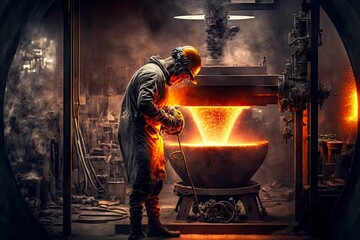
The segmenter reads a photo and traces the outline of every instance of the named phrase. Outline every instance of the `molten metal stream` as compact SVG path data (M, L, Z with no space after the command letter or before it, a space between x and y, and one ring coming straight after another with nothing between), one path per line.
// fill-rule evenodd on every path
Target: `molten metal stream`
M236 106L226 107L218 107L214 106L208 107L201 106L197 107L185 107L190 111L202 137L203 143L202 145L221 146L227 145L230 134L234 124L236 120L241 113L245 109L249 109L249 106L244 106L240 107Z

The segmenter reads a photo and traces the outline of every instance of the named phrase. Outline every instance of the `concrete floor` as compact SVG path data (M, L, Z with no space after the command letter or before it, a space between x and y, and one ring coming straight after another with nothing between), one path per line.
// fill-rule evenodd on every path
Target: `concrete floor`
M310 240L314 240L316 239L308 236L295 236L283 235L285 236L277 235L218 235L198 234L186 234L188 235L183 235L179 238L166 238L169 240L202 240L205 238L208 240ZM54 238L57 240L63 239L66 240L120 240L127 240L129 236L125 235L116 235L111 237L101 237L85 236L79 237L81 236L76 236L64 238ZM164 238L151 238L160 240Z
M62 237L62 208L56 207L43 211L46 218L42 218L43 222L49 233L52 239L58 240L63 239L80 240L84 239L89 240L123 240L127 239L127 234L115 234L115 224L129 224L128 218L121 220L102 223L82 223L72 222L72 237ZM269 215L267 217L265 221L288 223L290 224L293 220L294 202L289 194L289 188L274 188L272 192L264 191L260 191L260 197ZM254 239L264 240L269 239L289 240L296 239L314 239L307 235L296 235L289 231L283 231L270 235L220 235L198 234L183 234L179 239L186 239L193 240L206 238L207 239L241 240ZM178 197L173 194L173 185L165 185L160 197L160 201L162 218L163 223L170 223L175 221L176 213L174 210ZM79 219L79 215L85 213L89 213L93 212L82 210L88 206L73 204L73 220ZM123 204L119 206L128 211L128 204ZM146 223L146 216L142 222Z

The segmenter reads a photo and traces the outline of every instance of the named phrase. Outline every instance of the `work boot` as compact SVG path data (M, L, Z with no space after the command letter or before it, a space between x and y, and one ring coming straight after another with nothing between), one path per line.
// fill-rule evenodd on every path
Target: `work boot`
M180 237L180 232L178 231L169 231L166 227L161 224L160 219L159 195L159 194L161 190L163 182L161 180L154 188L152 193L150 197L148 197L145 201L146 212L148 216L148 230L146 236L149 237L156 237L167 238Z
M149 191L152 189L147 185L134 184L133 189L129 197L129 201L130 209L129 207L130 217L130 234L128 239L131 240L137 240L146 239L144 232L142 230L142 213L143 207L142 205L149 194Z
M172 231L168 230L165 226L163 226L159 220L160 219L149 219L148 224L147 237L152 237L169 238L180 237L180 231Z
M140 234L132 232L131 232L129 236L128 240L145 240L147 239L144 232L141 232Z
M159 200L158 196L152 196L145 200L145 205L148 217L148 224L147 237L155 237L168 238L179 237L181 232L177 231L169 231L166 227L162 225L159 219L160 219L160 215Z
M137 216L135 217L130 217L130 234L128 240L141 240L146 239L145 234L142 230L142 226L141 223L142 217Z

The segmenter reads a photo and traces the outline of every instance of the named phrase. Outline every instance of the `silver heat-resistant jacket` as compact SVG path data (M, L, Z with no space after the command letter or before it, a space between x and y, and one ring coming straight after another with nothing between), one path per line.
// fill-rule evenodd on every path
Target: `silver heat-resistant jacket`
M175 124L174 118L163 110L166 100L168 92L166 81L170 76L168 71L166 70L164 61L158 56L150 58L149 63L140 68L132 77L127 87L122 104L120 117L118 137L121 151L125 164L128 182L133 184L138 183L145 184L164 179L166 175L163 137L160 132L161 126L166 127L171 127Z

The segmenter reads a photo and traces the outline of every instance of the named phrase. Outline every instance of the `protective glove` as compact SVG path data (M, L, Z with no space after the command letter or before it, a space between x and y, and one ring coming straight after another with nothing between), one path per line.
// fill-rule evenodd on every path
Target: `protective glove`
M170 107L165 107L164 109L167 113L171 119L172 120L168 122L171 124L166 125L162 125L162 130L168 134L172 135L176 135L181 134L182 130L183 131L185 124L184 116L180 110L179 106L172 106Z

